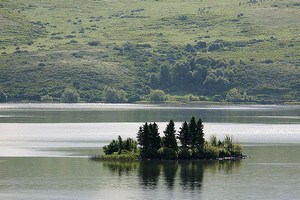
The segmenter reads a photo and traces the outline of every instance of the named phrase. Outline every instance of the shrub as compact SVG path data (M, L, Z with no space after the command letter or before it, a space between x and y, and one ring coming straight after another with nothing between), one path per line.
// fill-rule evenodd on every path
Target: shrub
M119 146L118 141L114 140L112 140L112 142L108 145L103 147L103 150L106 155L109 155L119 151Z
M41 97L41 102L48 103L54 102L53 101L53 97L49 96L50 95L46 95Z
M185 159L183 160L187 159L190 159L191 157L191 153L189 149L185 148L181 148L178 153L178 158L181 159Z
M200 42L197 42L194 48L197 49L202 49L207 48L207 43L202 41L198 41Z
M203 157L207 159L215 159L219 157L219 149L216 147L209 145L205 145L204 149L203 150Z
M76 92L78 91L73 90L68 88L68 89L65 90L62 95L61 100L62 102L67 103L77 103L79 102L79 98L80 98L78 93Z
M208 48L208 51L216 51L221 49L225 46L221 43L215 43L211 44Z
M126 99L127 93L123 90L117 90L113 88L106 88L105 91L105 96L106 102L111 103L118 103L127 102L127 97Z
M99 46L100 44L101 43L97 40L93 41L88 42L88 45L93 46Z
M7 94L5 93L4 92L0 87L0 102L6 102L7 100Z
M152 90L150 93L150 101L153 102L161 102L166 100L166 95L164 91L160 90Z
M232 146L231 153L232 156L238 156L242 155L242 146L239 144L234 143Z
M177 158L177 154L175 150L170 148L164 147L160 149L159 149L158 153L159 153L160 158L166 160L175 160Z

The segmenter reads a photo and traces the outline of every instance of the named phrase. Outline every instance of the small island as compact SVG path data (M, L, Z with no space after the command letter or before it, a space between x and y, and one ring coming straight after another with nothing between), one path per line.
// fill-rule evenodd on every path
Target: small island
M204 160L210 160L214 159L221 160L229 160L242 159L246 157L242 153L242 149L241 145L233 141L232 137L228 135L225 136L224 140L217 139L216 135L212 135L209 141L205 141L203 130L204 126L200 117L197 121L193 116L189 122L185 122L181 125L180 130L176 133L174 121L170 120L163 132L164 136L160 137L159 129L156 123L150 123L146 122L144 125L140 126L137 135L137 140L130 138L123 140L120 135L117 140L112 140L108 145L103 147L103 151L105 155L92 157L92 160L121 161L146 160L187 160L191 159Z

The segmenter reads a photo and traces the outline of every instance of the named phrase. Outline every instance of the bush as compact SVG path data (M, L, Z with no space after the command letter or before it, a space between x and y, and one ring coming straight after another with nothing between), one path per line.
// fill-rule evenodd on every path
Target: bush
M231 152L230 152L232 156L241 156L242 154L242 146L239 144L234 143L232 146Z
M191 153L189 149L185 148L181 148L178 153L178 158L181 159L185 160L186 159L190 159L191 157Z
M78 93L74 90L70 89L66 89L63 93L61 99L62 102L67 103L77 103L79 102L79 98L80 98Z
M225 46L221 43L215 43L211 44L208 48L208 51L216 51L221 49Z
M166 95L164 91L160 90L152 90L150 93L150 101L153 102L161 102L166 100Z
M50 95L46 95L41 97L41 102L48 103L54 102L53 101L53 97L49 96Z
M203 158L210 159L215 159L219 157L219 149L216 147L209 145L205 145L203 152Z
M202 49L207 48L207 43L202 41L198 41L200 42L197 42L194 48L197 49Z
M88 45L93 46L99 46L100 44L100 42L96 40L94 41L92 41L88 42Z
M5 93L4 92L1 88L0 90L0 102L6 102L7 100L7 94Z
M108 145L103 147L103 150L106 155L109 155L119 151L119 146L118 141L114 140L112 140L112 142Z
M106 88L105 91L105 96L106 102L111 103L120 103L127 102L127 97L126 99L127 93L123 90L117 90L113 88Z
M177 154L175 150L170 148L164 147L160 149L159 149L158 153L159 153L160 158L166 160L175 160L177 158Z

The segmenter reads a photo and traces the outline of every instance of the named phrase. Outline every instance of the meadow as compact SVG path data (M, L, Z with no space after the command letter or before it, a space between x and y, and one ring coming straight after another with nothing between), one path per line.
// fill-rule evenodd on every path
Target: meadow
M0 0L0 87L11 101L40 101L43 96L51 96L55 101L59 100L65 88L71 88L78 92L82 101L105 101L104 92L107 87L125 91L128 97L138 94L141 100L147 99L147 93L152 89L160 89L171 95L187 95L206 96L211 100L225 100L226 95L230 89L237 88L244 91L256 101L271 102L280 98L280 102L290 102L299 101L300 91L300 3L296 0L263 0L259 1L233 0L158 0L154 1L130 0L77 0L69 1L53 0L49 1L37 0ZM218 77L227 79L230 83L218 89L194 90L190 91L185 87L178 87L168 90L158 85L151 84L151 77L157 76L159 82L161 66L166 65L172 70L177 62L190 61L191 58L204 58L226 63L221 67L223 71L230 70L234 73L233 78L223 75ZM216 66L207 66L207 73L215 73ZM198 42L206 43L207 47L196 50ZM136 51L122 52L130 44ZM194 82L188 83L202 88L204 80L200 83ZM212 44L221 44L220 48L209 50ZM148 54L144 61L137 60ZM195 72L192 66L188 71ZM162 60L156 58L168 57Z

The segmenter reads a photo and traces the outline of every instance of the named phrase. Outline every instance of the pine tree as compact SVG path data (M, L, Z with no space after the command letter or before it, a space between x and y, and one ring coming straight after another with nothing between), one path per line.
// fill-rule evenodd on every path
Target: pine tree
M198 134L196 121L194 116L193 116L190 121L188 125L190 134L190 139L191 149L194 150L195 145L197 141L197 135L198 137L197 133Z
M138 144L143 148L147 148L149 147L151 143L150 138L151 140L150 136L150 132L148 123L146 122L143 126L139 127L139 132L138 130L137 136Z
M143 132L144 148L147 148L151 146L152 140L151 142L150 132L150 128L151 124L150 123L150 127L146 121L145 125L143 125Z
M179 133L178 138L180 141L183 148L187 148L190 143L190 134L188 125L186 121L185 121L180 128L180 129Z
M139 145L143 147L144 145L144 134L142 126L140 126L137 134L137 140Z
M174 120L170 120L170 121L165 130L164 133L165 137L164 135L163 142L165 147L170 148L176 150L178 149L177 143L175 135L176 131L175 129L175 125L173 121Z
M149 125L150 133L150 138L151 144L150 142L150 147L155 148L153 149L158 150L161 146L161 140L160 135L158 131L158 127L156 123L154 121L154 123Z
M119 148L118 152L120 155L123 149L123 142L121 136L118 136L118 150Z
M197 138L196 142L197 141L196 145L202 147L203 147L203 146L205 142L203 128L204 130L204 126L202 121L200 117L199 120L197 122Z

